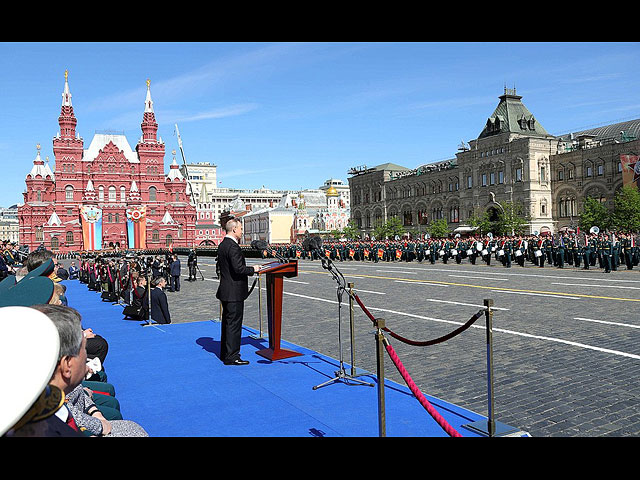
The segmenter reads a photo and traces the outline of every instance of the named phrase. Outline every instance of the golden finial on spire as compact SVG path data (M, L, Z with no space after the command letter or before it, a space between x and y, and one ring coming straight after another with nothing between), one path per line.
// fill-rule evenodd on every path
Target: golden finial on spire
M147 88L151 87L150 86L150 79L147 79L146 82Z
M37 146L36 146L38 151L40 151L41 147L41 146L38 142Z
M69 81L68 80L68 69L66 69L65 72L65 82Z

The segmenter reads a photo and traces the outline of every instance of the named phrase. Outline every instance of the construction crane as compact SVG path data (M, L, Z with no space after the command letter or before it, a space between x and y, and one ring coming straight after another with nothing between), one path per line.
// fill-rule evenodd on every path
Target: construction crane
M191 204L195 205L194 192L191 184L190 179L188 172L186 160L178 126L179 125L175 124L175 132L177 136L178 143L181 153L183 161L184 167L185 176L189 187L189 193Z

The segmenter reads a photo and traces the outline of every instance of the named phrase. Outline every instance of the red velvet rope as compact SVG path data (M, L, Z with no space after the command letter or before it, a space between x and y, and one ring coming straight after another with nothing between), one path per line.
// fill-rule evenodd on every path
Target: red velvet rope
M414 395L431 416L443 429L450 437L462 437L437 411L430 403L422 393L413 381L397 355L391 345L385 339L384 343L387 351L397 369ZM433 340L421 342L412 341L404 338L398 335L386 328L381 329L395 338L412 345L425 346L437 344L453 337L457 335L468 328L484 313L484 309L479 311L467 321L464 325L444 336ZM368 310L357 295L353 294L355 299L365 314L369 317L372 322L376 323L375 318Z
M385 347L391 358L394 364L412 392L418 400L431 416L443 429L450 437L462 437L462 435L453 428L437 411L430 403L418 388L413 381L404 367L394 350L388 342L385 342Z
M404 343L415 346L431 346L448 340L459 334L469 328L477 319L481 317L484 312L484 309L479 311L466 322L466 323L450 333L438 338L426 341L413 341L399 335L385 327L382 330L390 334L391 336ZM354 297L366 315L375 323L375 318L368 310L356 294L354 294Z

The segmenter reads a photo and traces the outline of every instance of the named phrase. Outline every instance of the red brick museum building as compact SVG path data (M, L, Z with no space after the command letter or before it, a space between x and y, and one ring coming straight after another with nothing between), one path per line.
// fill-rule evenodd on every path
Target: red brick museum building
M18 208L20 245L28 245L32 251L40 245L57 252L92 250L139 248L192 247L195 241L196 212L187 195L187 182L180 172L174 156L168 175L164 173L165 144L157 136L158 126L155 117L148 80L141 126L142 136L133 150L130 146L124 134L108 133L96 133L87 148L76 130L77 121L73 110L67 72L66 74L60 115L58 119L59 132L53 139L55 170L51 170L49 164L41 159L39 146L31 171L27 174L23 205ZM88 231L99 238L88 240ZM133 223L134 218L136 227L134 244Z

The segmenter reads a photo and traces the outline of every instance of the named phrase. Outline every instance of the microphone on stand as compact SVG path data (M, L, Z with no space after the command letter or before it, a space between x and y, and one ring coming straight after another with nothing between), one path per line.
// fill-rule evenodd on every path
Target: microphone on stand
M311 253L315 252L321 260L323 267L327 268L325 265L326 260L326 256L322 252L322 243L323 245L322 239L318 236L314 236L312 237L308 237L303 240L302 245L304 250Z
M281 256L277 254L274 250L269 248L268 243L264 240L255 240L250 243L252 248L262 251L266 250L273 255L282 263L287 263L288 261Z

